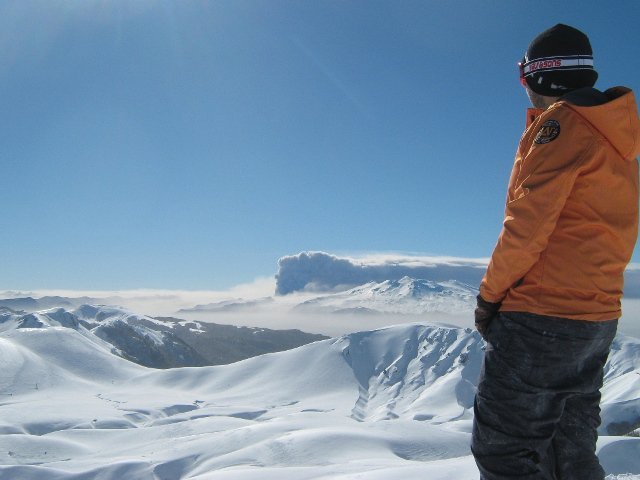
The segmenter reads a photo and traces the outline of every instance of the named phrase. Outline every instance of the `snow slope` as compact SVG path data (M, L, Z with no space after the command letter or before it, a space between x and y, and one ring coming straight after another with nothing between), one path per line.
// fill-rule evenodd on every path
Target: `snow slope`
M475 331L414 324L406 324L373 331L360 332L222 366L157 370L137 365L112 354L108 345L93 341L79 330L60 325L5 330L0 335L0 480L64 480L285 479L387 479L476 480L478 475L468 447L474 389L484 346ZM638 354L639 340L619 337L607 368L607 382L603 394L603 414L610 422L635 421L634 399L640 397ZM640 479L640 438L628 436L605 436L600 439L599 452L611 479Z

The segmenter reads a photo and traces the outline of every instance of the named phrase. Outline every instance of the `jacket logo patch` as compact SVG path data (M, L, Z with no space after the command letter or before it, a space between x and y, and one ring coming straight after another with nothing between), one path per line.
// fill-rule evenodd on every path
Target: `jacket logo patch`
M552 120L547 120L541 127L534 140L535 144L545 144L549 143L554 140L559 136L560 132L560 125L558 121Z

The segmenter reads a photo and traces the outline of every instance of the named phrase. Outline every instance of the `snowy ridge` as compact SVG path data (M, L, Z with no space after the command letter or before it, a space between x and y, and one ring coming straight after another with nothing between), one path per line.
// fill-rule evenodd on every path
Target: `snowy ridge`
M389 478L457 480L475 480L478 475L468 449L473 395L484 344L475 331L418 324L407 324L371 331L359 332L302 346L294 350L268 354L225 366L156 370L138 366L110 353L109 349L73 329L62 327L10 329L0 333L0 359L5 367L0 374L0 480L75 480L240 479L292 479L363 478L367 480ZM640 395L640 387L632 378L638 376L638 340L620 336L609 361L603 397L603 415L608 422L633 424L639 416L620 407ZM599 443L600 456L610 478L631 479L640 473L640 438L629 436L603 436Z
M168 319L156 319L148 316L136 314L120 307L83 305L72 311L58 308L25 314L10 312L0 313L0 332L30 328L46 329L55 327L72 329L102 347L122 357L145 366L160 368L183 366L197 366L229 363L267 352L284 350L327 337L296 331L276 331L256 328L252 329Z
M359 420L377 420L403 418L441 423L471 418L469 410L473 405L474 390L481 363L483 344L478 335L462 329L414 325L409 325L403 330L397 329L378 331L375 336L368 332L349 335L349 347L344 353L359 383L359 398L353 410L353 417Z
M169 325L145 316L135 314L118 307L112 307L84 305L71 312L60 308L25 314L6 313L0 315L0 332L19 331L26 329L36 329L47 330L51 328L64 328L72 330L104 349L125 358L144 365L163 368L179 361L194 365L200 360L198 354L173 334Z
M640 341L634 338L621 335L618 335L612 345L612 350L605 368L605 386L602 391L602 400L603 404L601 434L622 435L632 432L640 433Z

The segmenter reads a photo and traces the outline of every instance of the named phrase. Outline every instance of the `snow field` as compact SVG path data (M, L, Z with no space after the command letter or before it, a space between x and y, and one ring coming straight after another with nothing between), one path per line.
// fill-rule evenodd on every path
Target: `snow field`
M0 336L0 480L59 480L296 479L385 479L476 480L478 476L469 448L473 394L482 356L483 344L476 332L462 329L408 324L326 340L281 353L269 354L225 366L156 370L139 366L111 354L108 346L76 329L57 324L48 327L5 330ZM603 391L603 429L612 423L634 422L638 417L635 402L640 392L636 340L620 336L607 368L607 383ZM640 480L640 438L625 436L601 436L598 451L610 480Z

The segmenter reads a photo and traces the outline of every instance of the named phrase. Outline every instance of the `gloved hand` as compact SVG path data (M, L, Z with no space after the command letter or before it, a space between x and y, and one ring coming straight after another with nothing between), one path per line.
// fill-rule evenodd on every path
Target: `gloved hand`
M486 333L491 322L497 317L501 303L492 303L485 300L479 295L477 297L477 306L475 310L475 326L482 337L486 340Z

